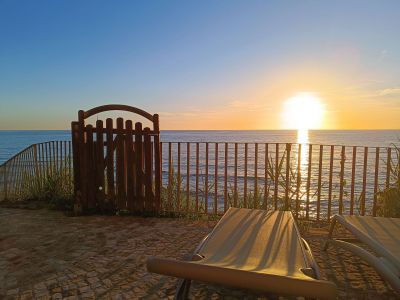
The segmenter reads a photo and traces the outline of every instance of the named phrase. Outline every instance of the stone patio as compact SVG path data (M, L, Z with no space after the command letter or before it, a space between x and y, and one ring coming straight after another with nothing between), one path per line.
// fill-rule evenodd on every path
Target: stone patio
M0 208L0 299L170 299L174 296L177 280L173 278L147 273L145 266L146 258L154 255L178 258L183 258L190 254L203 237L214 227L215 221L195 221L180 219L104 216L68 217L57 211ZM303 233L312 248L325 278L334 281L338 287L340 299L398 299L399 297L376 273L373 269L348 252L331 247L328 252L321 252L322 239L326 234L326 228L312 228ZM259 295L246 291L195 282L192 287L190 297L194 299L276 299L276 296Z

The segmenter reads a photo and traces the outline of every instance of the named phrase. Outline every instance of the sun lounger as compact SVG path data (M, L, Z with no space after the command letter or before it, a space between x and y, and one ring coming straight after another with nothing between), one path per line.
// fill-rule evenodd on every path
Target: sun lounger
M375 217L365 216L345 216L335 215L332 220L328 239L324 247L325 251L330 243L351 252L367 262L396 290L400 292L400 218L394 218ZM332 238L334 228L337 223L339 223L352 233L359 241L367 245L377 256L355 244L344 240Z
M182 278L176 294L176 299L185 299L189 291L191 280L195 280L253 290L265 293L300 296L325 299L335 299L337 294L336 286L328 281L320 280L319 270L307 243L301 238L291 212L278 211L272 212L263 210L230 208L221 219L210 234L200 243L193 256L191 261L180 261L164 258L150 258L147 262L147 269L151 272Z

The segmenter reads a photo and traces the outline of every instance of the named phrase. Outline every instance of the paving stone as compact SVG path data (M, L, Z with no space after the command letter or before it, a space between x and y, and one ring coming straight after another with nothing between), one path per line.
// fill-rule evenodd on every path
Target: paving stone
M23 300L32 299L123 299L173 299L178 280L170 277L146 273L146 259L151 256L160 256L181 259L189 256L202 238L212 230L215 222L179 219L103 216L66 217L61 211L6 209L0 207L0 297L18 297ZM328 231L326 225L311 228L303 233L311 246L324 278L331 280L339 287L339 299L363 298L368 299L398 299L399 297L380 277L373 269L356 257L346 251L332 247L326 252L322 251L322 243ZM279 299L268 295L261 295L242 290L194 282L190 294L190 299L251 299ZM1 245L10 245L5 250Z
M62 299L63 297L61 293L55 293L52 295L52 299L56 300L57 299Z

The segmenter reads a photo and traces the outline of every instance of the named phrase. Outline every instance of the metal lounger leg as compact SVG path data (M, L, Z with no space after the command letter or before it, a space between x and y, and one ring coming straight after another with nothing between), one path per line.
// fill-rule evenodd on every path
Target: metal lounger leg
M184 300L188 299L189 289L190 291L191 280L189 279L180 279L178 283L176 294L174 299L179 300Z
M331 241L332 239L332 237L335 225L336 225L337 219L335 215L332 219L330 226L328 237L324 244L323 249L323 251L326 251L328 247L330 239Z

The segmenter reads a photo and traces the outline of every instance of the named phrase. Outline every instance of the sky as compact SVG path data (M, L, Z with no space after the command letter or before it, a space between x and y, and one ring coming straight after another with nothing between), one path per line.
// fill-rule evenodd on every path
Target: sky
M321 129L400 129L400 1L190 1L40 1L0 0L0 129L68 129L80 109L87 110L99 105L114 103L131 105L160 115L161 129L284 129L290 127L285 110L291 100L299 95L310 95L322 106L323 118L317 127Z

